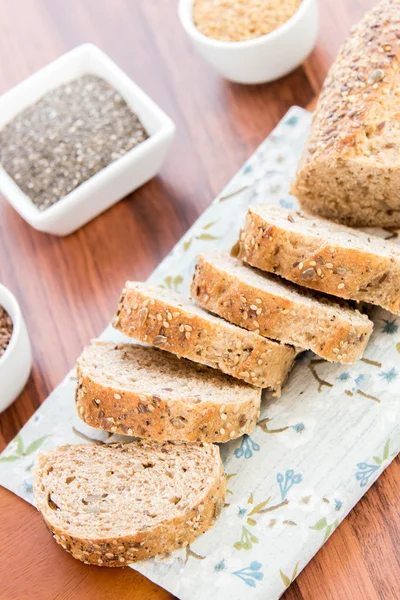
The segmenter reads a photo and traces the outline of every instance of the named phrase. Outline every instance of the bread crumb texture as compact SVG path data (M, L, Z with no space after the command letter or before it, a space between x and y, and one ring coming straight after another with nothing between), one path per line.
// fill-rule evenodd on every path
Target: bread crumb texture
M226 251L210 251L199 256L191 288L192 295L202 307L240 326L250 330L258 327L261 335L313 351L320 356L330 361L350 364L361 358L372 332L373 324L367 317L341 300L334 300L323 295L297 286L276 276L245 265ZM322 266L311 259L309 268L318 276L322 276Z
M79 417L89 425L109 432L158 440L169 440L225 442L254 431L260 410L261 390L210 368L185 360L155 348L132 344L116 344L112 342L94 341L83 352L78 361L78 381L76 393L76 406Z
M66 445L41 455L34 474L34 490L36 506L43 516L56 541L76 558L86 563L104 566L120 566L167 552L188 545L199 535L211 527L223 507L226 484L218 447L210 444L188 444L176 442L159 443L141 440L130 443L119 443L96 445Z
M292 212L267 205L257 205L249 209L240 242L240 257L249 264L260 269L279 275L297 284L342 298L381 306L395 314L400 314L400 248L392 242L301 212Z
M272 389L276 395L280 395L281 388L284 383L296 357L296 351L292 346L284 345L261 336L256 332L247 331L209 313L181 294L159 287L137 282L127 282L122 294L117 314L112 325L127 335L198 363L212 367L255 386Z

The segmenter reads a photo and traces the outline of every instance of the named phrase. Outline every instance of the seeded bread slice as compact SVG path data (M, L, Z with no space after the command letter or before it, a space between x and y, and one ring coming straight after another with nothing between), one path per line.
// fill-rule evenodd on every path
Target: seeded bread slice
M106 431L156 440L170 440L224 442L252 432L256 425L260 410L261 390L217 371L161 351L155 348L131 344L117 344L110 342L95 341L83 351L78 361L78 383L76 395L76 407L80 418L89 425Z
M36 505L57 542L77 559L89 564L117 567L165 553L187 545L212 526L224 503L226 484L218 447L210 444L189 444L177 442L154 442L139 440L131 443L118 443L99 445L65 445L39 456L39 462L34 474L34 492Z
M361 358L373 329L373 324L368 317L342 303L334 302L320 295L304 290L282 279L244 265L239 259L232 257L226 251L211 251L199 256L191 288L192 297L204 308L240 326L250 330L257 329L261 335L311 350L329 361L350 364Z
M257 205L249 209L244 229L241 234L239 257L249 264L265 271L272 272L301 285L343 298L365 302L380 306L396 314L400 314L400 248L393 243L329 221L299 212L291 212L267 205Z
M208 313L196 305L189 299L175 292L157 287L152 287L144 283L127 282L121 298L119 307L113 325L125 334L138 340L152 344L177 355L216 369L258 387L271 388L278 395L296 356L296 350L292 347L278 343L242 329Z

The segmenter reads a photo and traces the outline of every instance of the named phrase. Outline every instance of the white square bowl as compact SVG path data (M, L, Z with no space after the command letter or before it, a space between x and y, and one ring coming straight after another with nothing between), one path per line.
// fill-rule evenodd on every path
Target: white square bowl
M47 65L0 97L0 129L6 125L13 117L30 105L34 103L50 90L88 73L101 77L119 92L131 108L138 116L149 135L148 139L141 143L113 162L47 209L40 211L0 165L0 190L17 212L35 229L56 235L68 235L83 225L152 178L161 168L174 136L175 127L171 119L108 57L97 47L88 43L79 46Z

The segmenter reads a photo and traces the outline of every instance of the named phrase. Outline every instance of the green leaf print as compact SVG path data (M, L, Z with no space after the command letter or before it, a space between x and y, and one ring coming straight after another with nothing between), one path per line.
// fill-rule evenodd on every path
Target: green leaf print
M203 233L196 237L196 239L205 241L206 240L214 240L221 239L218 237L207 233Z
M16 451L15 451L18 456L21 456L23 452L23 442L21 437L19 434L15 437L16 447Z
M29 455L38 450L44 441L46 439L50 436L46 435L40 438L39 438L31 443L27 448L24 453L25 456Z
M299 560L296 564L296 565L293 572L291 581L293 582L297 575L298 572Z
M390 440L391 439L388 439L385 445L384 450L383 456L383 460L387 460L389 456Z
M30 443L24 451L24 444L22 439L19 434L15 437L16 447L15 454L7 456L0 457L0 462L12 462L29 455L36 451L42 444L46 438L50 437L50 435L46 435Z
M279 572L284 585L285 585L285 588L289 587L296 577L298 572L299 560L296 564L291 578L289 578L281 569Z
M217 221L212 221L214 222L210 222L206 224L203 228L203 230L206 230L212 227L216 222Z
M400 342L398 342L396 346L397 351L400 353Z
M286 588L289 587L291 582L288 576L283 573L281 569L280 571L280 575L284 585L285 585Z
M14 461L19 460L20 457L15 455L9 455L11 456L0 457L0 462L10 462Z
M258 513L268 504L271 499L271 496L264 500L266 501L260 503L255 506L249 514L249 516L251 516Z
M373 457L374 462L378 465L381 465L383 461L382 460L380 457L376 456Z
M190 247L192 242L192 238L190 238L190 239L184 242L183 245L183 250L186 252Z
M178 290L179 285L183 282L183 277L180 275L173 277L169 275L164 278L164 282L165 286L169 289L175 289L175 291L179 291Z
M316 523L314 526L310 526L310 529L315 530L321 530L327 527L327 523L326 518L323 518L316 522Z
M236 542L233 546L237 551L242 549L247 550L251 549L253 544L259 543L258 538L254 535L244 526L242 526L242 533L240 541Z

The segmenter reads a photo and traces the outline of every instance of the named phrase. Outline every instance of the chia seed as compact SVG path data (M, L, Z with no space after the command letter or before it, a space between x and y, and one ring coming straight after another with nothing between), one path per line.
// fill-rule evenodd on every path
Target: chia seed
M13 324L11 318L2 306L0 306L0 358L4 354L11 339L13 330Z
M104 80L94 75L87 74L45 94L41 99L14 117L0 132L0 164L39 210L44 210L54 204L111 163L148 138L148 134L137 116L118 92Z

